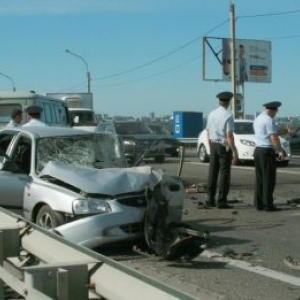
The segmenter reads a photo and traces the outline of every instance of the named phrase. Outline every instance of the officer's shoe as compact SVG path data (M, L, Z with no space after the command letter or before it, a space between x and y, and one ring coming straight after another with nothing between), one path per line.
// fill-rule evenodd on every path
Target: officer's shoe
M226 203L222 204L218 204L218 208L221 209L233 209L234 207L229 205Z
M266 208L265 206L265 211L270 212L274 212L279 211L282 209L274 206L267 206Z
M217 207L216 206L215 202L211 201L205 201L203 207L204 208L208 209L213 207Z
M257 206L256 209L258 211L263 211L265 208L262 206Z

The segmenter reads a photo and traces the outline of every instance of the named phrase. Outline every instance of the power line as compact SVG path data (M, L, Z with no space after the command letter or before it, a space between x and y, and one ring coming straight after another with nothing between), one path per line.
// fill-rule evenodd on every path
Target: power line
M241 18L250 18L265 17L280 16L287 15L296 14L300 13L300 10L294 10L290 11L283 12L271 13L260 14L252 15L243 15L236 18L236 19Z
M226 20L217 25L211 29L200 36L197 37L183 45L157 58L145 63L129 69L108 75L94 78L93 80L103 80L118 77L125 74L133 72L148 66L164 59L167 57L172 55L182 50L198 41L200 39L219 28L220 27L229 22L228 18ZM246 15L238 17L235 19L242 18L250 18L265 17L278 16L296 14L300 13L300 10L294 10L290 11L273 13L269 13L252 15Z
M106 76L93 78L94 82L96 80L103 80L121 76L122 75L133 72L155 63L164 59L167 57L172 55L195 43L196 42L200 39L201 39L206 35L214 31L223 25L229 22L229 20L227 19L205 33L200 36L197 37L183 45L159 57L150 61L132 68L109 75Z
M286 36L272 37L266 39L272 40L287 39L300 38L300 35L291 35L290 36Z
M101 87L107 87L122 86L138 82L142 81L155 77L162 75L169 72L173 71L198 60L203 57L199 55L194 58L193 58L175 66L162 71L139 78L138 79L126 82L114 84L105 85L101 85ZM95 86L97 86L96 84Z
M132 68L102 77L97 77L92 80L103 80L121 76L122 75L133 72L148 66L164 59L167 57L172 55L176 53L193 44L204 37L206 35L214 31L225 24L229 22L228 18L226 20L217 25L202 35L197 37L183 45L157 58L145 63ZM248 18L265 17L278 16L294 14L300 13L300 10L294 10L290 11L273 13L269 13L252 15L247 15L241 16L237 18Z
M80 86L84 86L85 83L81 83L79 84L78 84L68 88L65 88L57 92L57 93L61 93L65 91L73 91L80 87Z
M184 49L197 42L205 36L214 31L225 24L229 22L229 18L214 27L203 34L195 38L181 46L165 54L147 62L137 66L118 72L108 75L100 77L93 78L93 81L100 80L104 80L114 78L139 70L162 60ZM265 17L282 16L286 15L299 14L300 10L293 10L289 11L281 12L250 15L243 15L236 17L236 19L251 18ZM184 63L160 72L136 80L133 82L136 82L169 72L182 66L187 63ZM300 37L300 36L296 35L292 36L286 36L269 38L274 40L277 39L281 39L296 38ZM70 89L74 89L82 85L82 83L77 85L70 88ZM129 83L117 84L120 85L124 85Z

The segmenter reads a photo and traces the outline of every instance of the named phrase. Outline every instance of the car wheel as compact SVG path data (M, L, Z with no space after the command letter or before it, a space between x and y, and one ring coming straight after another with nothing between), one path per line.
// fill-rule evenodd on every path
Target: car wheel
M179 152L174 152L170 155L173 157L179 157Z
M209 160L209 156L208 158L206 147L203 145L201 145L198 152L198 155L200 162L208 162Z
M48 230L48 229L52 229L64 223L63 215L52 210L48 205L43 205L45 206L42 206L37 215L36 221L35 223L41 227Z
M156 156L155 158L155 162L158 163L164 163L165 159L165 156L163 155L159 156Z

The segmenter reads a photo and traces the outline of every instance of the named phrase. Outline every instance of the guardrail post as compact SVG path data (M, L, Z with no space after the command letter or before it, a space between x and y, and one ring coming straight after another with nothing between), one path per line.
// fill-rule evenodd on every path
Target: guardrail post
M74 265L68 265L60 264L62 265L53 266L45 265L25 268L25 284L27 288L29 295L31 290L36 290L41 292L47 296L59 300L77 300L88 299L88 270L86 264Z
M4 256L4 235L3 231L0 231L0 265L3 266ZM1 279L0 282L0 299L4 299L4 283Z
M18 256L19 255L20 247L20 241L19 230L14 228L8 228L0 231L0 265L3 266L4 264L5 259L8 257ZM4 295L5 291L4 287L4 283L1 279L0 282L0 299L4 299Z

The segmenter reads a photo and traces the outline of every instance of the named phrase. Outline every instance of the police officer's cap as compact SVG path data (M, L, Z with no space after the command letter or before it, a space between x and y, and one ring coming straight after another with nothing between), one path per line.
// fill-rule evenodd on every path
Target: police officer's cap
M230 101L232 99L233 95L233 93L226 91L224 92L220 92L222 93L217 94L217 98L219 98L219 100L224 101Z
M34 115L39 114L44 110L41 107L37 106L30 106L25 109L27 110L25 110L28 115Z
M274 102L270 102L263 104L264 107L268 109L277 109L281 106L281 102L277 101L272 101Z
M22 115L22 110L18 108L17 109L13 109L11 113L11 117L13 118L19 115Z

